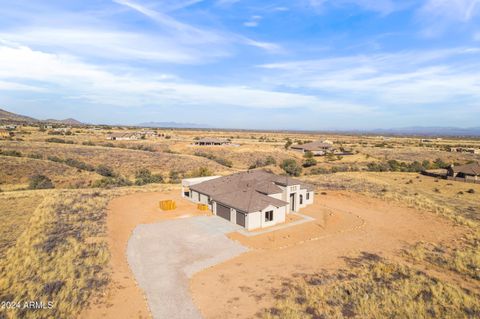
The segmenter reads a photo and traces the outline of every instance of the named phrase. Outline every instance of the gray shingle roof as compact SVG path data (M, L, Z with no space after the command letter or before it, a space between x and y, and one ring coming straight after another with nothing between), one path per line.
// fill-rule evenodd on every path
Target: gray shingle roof
M453 172L458 173L462 173L466 175L471 175L475 176L476 175L480 175L480 163L478 162L468 164L459 166L453 166L452 168Z
M320 141L316 141L312 142L299 145L295 145L290 148L297 149L301 149L309 151L318 151L326 149L329 149L333 147L331 144L322 142Z
M282 193L282 189L278 185L284 186L299 185L302 189L313 190L313 186L287 176L281 176L260 170L252 171L242 172L204 182L191 186L190 189L209 196L214 200L229 206L248 213L262 210L270 205L281 207L288 205L288 203L267 195Z

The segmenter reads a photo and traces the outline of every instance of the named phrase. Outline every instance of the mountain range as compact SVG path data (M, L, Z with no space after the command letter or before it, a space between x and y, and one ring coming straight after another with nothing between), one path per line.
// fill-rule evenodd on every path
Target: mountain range
M317 133L337 133L360 134L390 135L411 136L436 136L469 137L480 137L480 127L463 128L455 127L431 127L411 126L413 127L393 128L389 129L343 130L318 130ZM0 109L0 122L33 123L46 123L68 125L84 125L84 123L72 118L60 120L54 119L39 120L31 117L17 114ZM133 126L156 128L172 128L195 129L209 129L216 128L211 126L202 124L192 123L164 122L146 122Z
M4 122L27 123L34 123L38 122L43 123L60 124L65 125L82 125L85 124L81 122L72 118L65 119L61 120L53 119L39 120L31 117L18 114L6 111L7 110L0 109L0 122Z

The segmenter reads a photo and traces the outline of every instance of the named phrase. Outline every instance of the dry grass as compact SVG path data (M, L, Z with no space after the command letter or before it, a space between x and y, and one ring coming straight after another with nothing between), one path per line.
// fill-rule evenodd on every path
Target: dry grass
M4 257L6 252L10 247L14 246L17 239L28 226L31 217L36 208L42 201L46 193L39 191L41 192L30 193L19 192L9 193L0 193L0 217L2 221L2 227L0 227L0 258Z
M0 167L2 168L0 172L0 187L4 190L13 190L28 187L29 177L36 175L45 175L49 177L57 188L78 188L91 186L93 182L102 177L94 172L81 171L63 164L45 160L26 158L22 157L0 156Z
M305 277L302 281L293 283L285 283L284 290L279 293L279 301L276 307L267 311L264 317L269 319L278 318L288 319L313 318L469 318L480 317L480 305L478 301L480 296L468 291L433 278L424 273L403 265L381 260L378 256L364 253L361 257L347 260L348 269L343 269L333 274L321 273Z

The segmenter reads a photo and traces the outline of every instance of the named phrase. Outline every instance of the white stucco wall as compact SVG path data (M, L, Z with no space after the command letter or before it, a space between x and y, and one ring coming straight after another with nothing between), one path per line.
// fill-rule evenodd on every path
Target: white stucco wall
M282 207L278 208L271 205L261 211L247 214L246 227L248 230L252 230L260 228L263 228L276 225L277 224L284 223L286 219L286 207ZM265 221L265 212L273 210L273 221Z

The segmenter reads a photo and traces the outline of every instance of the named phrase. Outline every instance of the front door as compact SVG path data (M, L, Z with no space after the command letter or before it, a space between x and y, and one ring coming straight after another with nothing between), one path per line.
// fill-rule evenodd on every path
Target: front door
M290 208L291 212L294 212L295 210L295 193L291 193L290 196Z

